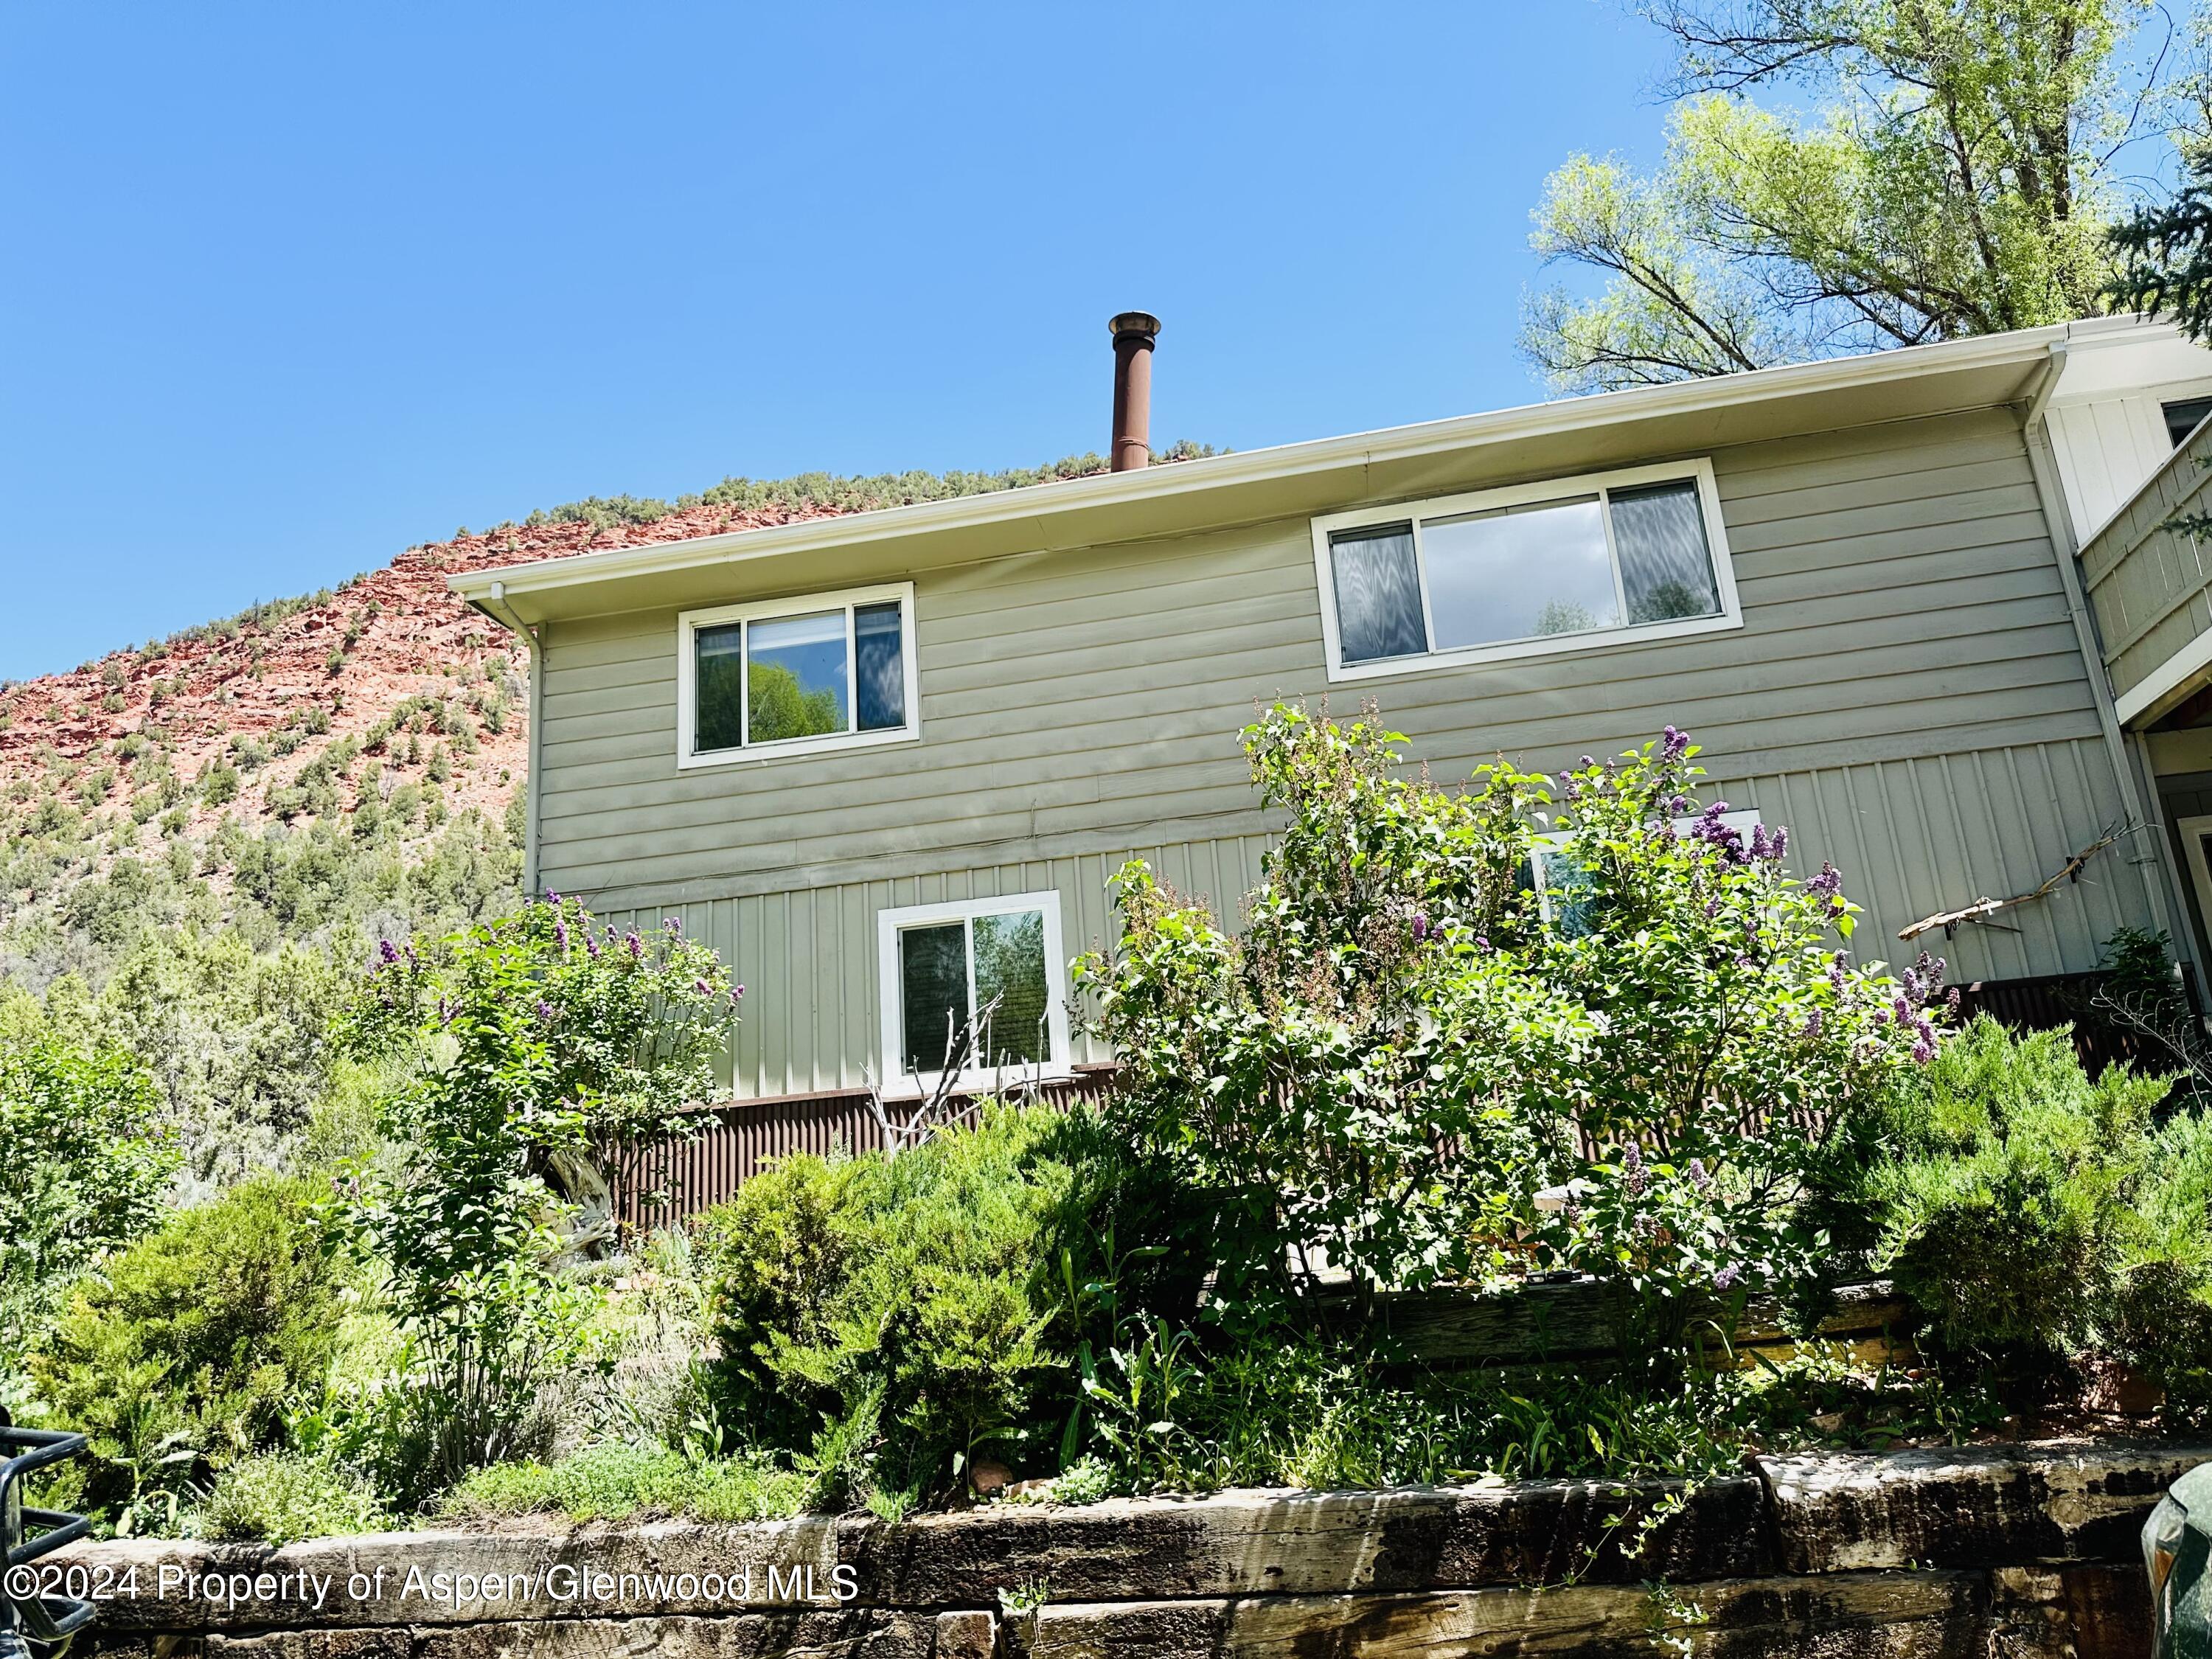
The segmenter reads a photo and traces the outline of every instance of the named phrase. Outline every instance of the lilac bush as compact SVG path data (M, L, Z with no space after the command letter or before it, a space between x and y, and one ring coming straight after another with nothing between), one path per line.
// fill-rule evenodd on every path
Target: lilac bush
M1856 915L1832 867L1792 875L1786 830L1729 827L1725 802L1696 799L1696 746L1675 730L1617 761L1589 760L1551 778L1488 765L1466 789L1445 789L1399 768L1399 738L1367 720L1340 724L1280 705L1243 734L1261 799L1286 819L1238 935L1133 862L1118 878L1123 939L1079 968L1133 1085L1112 1109L1123 1133L1170 1157L1224 1207L1224 1285L1263 1288L1279 1263L1335 1264L1369 1286L1502 1281L1532 1270L1566 1269L1612 1280L1666 1323L1704 1300L1801 1281L1815 1270L1820 1246L1800 1207L1843 1108L1933 1053L1940 1034L1942 965L1925 958L1897 975L1849 953Z

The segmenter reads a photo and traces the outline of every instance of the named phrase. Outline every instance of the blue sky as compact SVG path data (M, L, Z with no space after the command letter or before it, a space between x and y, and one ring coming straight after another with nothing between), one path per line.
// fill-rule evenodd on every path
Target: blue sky
M1246 448L1528 401L1542 394L1513 347L1521 292L1540 277L1525 237L1544 174L1576 148L1653 159L1665 113L1648 88L1667 63L1659 36L1604 0L1349 6L1273 3L1128 10L1092 6L191 6L17 3L0 15L0 210L9 230L0 275L0 676L21 678L380 564L404 545L596 492L672 495L734 474L1005 467L1105 447L1110 366L1105 318L1131 306L1162 315L1153 434Z

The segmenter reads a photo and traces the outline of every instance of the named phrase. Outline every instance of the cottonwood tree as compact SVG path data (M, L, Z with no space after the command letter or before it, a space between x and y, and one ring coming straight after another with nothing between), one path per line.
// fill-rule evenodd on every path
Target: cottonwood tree
M2119 207L2121 152L2135 140L2196 121L2164 15L2141 52L2121 50L2152 9L2142 0L1647 0L1638 9L1670 35L1678 51L1666 155L1656 173L1639 176L1616 159L1577 155L1549 178L1531 240L1547 264L1584 268L1607 279L1595 297L1556 286L1531 296L1524 314L1523 351L1563 390L1597 390L1744 370L1792 360L1999 331L2096 313L2115 264L2105 235ZM1790 94L1810 94L1802 113L1781 106Z

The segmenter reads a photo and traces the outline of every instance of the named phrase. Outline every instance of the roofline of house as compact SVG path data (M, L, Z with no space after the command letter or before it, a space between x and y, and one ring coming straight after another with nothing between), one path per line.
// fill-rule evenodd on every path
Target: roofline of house
M2037 374L2069 334L2063 324L1996 335L1626 390L990 493L459 573L448 579L453 591L481 607L500 586L505 607L567 590L638 578L666 577L701 568L1028 521L1041 526L1072 513L1176 501L1234 488L1419 459L1444 453L1635 422L1686 417L1788 398L1908 384L1928 377L2018 368ZM2025 374L2019 387L1995 402L2032 394L2035 381ZM1041 545L1061 544L1048 534L1040 534Z

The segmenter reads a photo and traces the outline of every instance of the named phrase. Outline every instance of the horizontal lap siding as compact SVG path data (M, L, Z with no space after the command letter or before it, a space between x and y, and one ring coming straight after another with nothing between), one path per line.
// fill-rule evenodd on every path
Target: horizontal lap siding
M1860 945L1888 955L1897 927L1924 914L2031 888L2123 814L2015 416L1994 411L1741 448L1713 457L1747 625L1719 634L1331 687L1323 671L1312 548L1305 520L916 574L923 738L915 744L729 769L676 769L673 613L643 613L555 626L547 642L541 867L545 883L650 921L674 913L731 956L751 986L732 1079L744 1095L855 1087L876 1040L875 913L886 907L1054 888L1071 952L1108 936L1107 879L1130 853L1155 857L1179 886L1230 905L1255 881L1263 830L1234 733L1268 699L1301 695L1347 714L1370 698L1441 778L1504 754L1543 768L1641 743L1669 722L1691 728L1729 800L1791 825L1796 862L1833 858L1870 914ZM2087 967L2103 935L2147 914L2142 871L2116 853L2004 930L1969 930L1948 949L1971 975L1999 976Z

